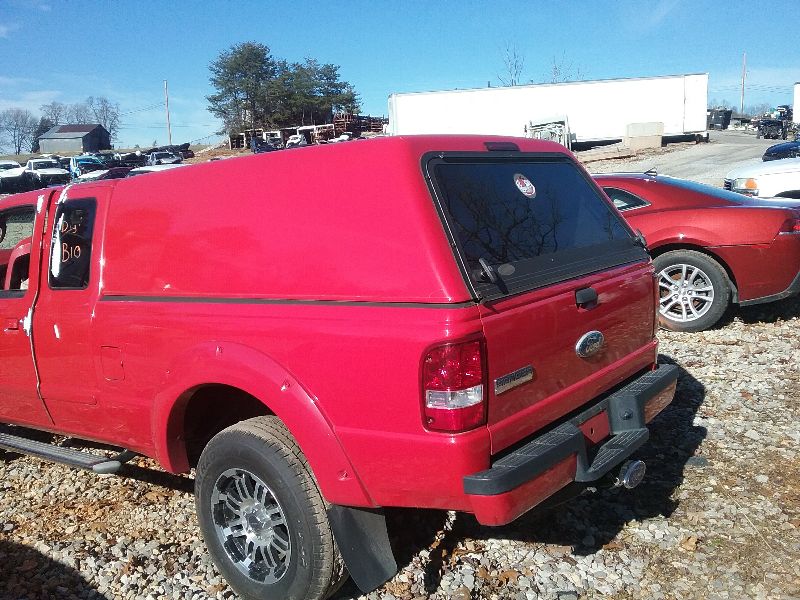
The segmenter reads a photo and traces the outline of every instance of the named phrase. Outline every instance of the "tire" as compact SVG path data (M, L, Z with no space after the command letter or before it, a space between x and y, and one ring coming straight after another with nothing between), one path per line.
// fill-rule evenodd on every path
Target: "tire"
M678 250L664 253L653 260L658 283L659 297L659 321L661 326L674 331L687 332L696 332L708 329L717 323L729 306L731 297L731 283L723 267L712 258L700 252L689 250Z
M197 515L201 531L214 563L233 589L245 600L280 599L288 598L321 600L336 591L346 578L346 573L327 518L326 507L307 462L293 438L276 417L259 417L238 423L218 433L203 450L196 470L195 487Z

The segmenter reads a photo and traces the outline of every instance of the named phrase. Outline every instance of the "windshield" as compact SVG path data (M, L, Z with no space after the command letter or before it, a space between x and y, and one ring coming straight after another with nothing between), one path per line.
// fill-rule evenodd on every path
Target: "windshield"
M19 168L19 164L5 163L0 163L0 171L12 169Z
M157 158L168 158L172 156L170 153L164 152L157 152L159 153L154 153L154 157Z
M33 170L55 168L60 168L58 163L54 161L36 161L31 163Z

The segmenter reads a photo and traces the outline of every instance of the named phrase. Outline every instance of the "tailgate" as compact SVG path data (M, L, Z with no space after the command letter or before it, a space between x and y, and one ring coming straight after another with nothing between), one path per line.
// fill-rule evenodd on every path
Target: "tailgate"
M426 158L427 173L436 202L466 282L474 297L479 300L487 351L488 383L488 423L492 436L492 452L496 452L548 424L649 365L654 360L655 288L649 258L642 244L584 170L567 153L441 153Z
M648 263L640 263L567 282L549 289L488 303L480 308L487 345L489 394L488 421L492 435L492 452L497 452L576 408L651 363L654 356L651 350L655 321L653 277ZM597 298L589 307L579 306L575 297L586 293ZM513 418L536 404L540 406L535 415L521 419ZM598 332L603 337L599 346L593 345L599 339ZM636 353L643 350L638 359Z

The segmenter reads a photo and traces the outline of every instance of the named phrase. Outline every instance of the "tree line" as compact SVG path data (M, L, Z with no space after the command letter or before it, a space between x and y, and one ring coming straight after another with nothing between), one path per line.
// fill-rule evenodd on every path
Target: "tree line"
M257 127L278 128L287 126L331 123L335 112L357 113L360 109L358 96L352 84L340 79L339 65L323 64L312 58L307 58L302 62L290 62L273 56L268 46L255 42L245 42L233 46L219 55L209 66L211 84L216 91L207 97L209 111L223 122L224 132L230 134Z
M299 62L292 62L272 56L269 46L255 42L243 42L223 51L209 66L211 84L215 92L206 97L209 112L223 121L223 132L229 134L256 127L277 128L288 126L331 123L336 112L357 113L360 109L360 100L353 86L341 78L338 65L320 62L312 57ZM103 97L88 97L86 101L72 104L53 102L41 106L39 118L26 109L13 108L0 112L0 146L8 146L18 155L24 150L38 152L38 137L54 126L67 123L82 124L100 123L116 139L120 124L119 105Z
M111 135L112 139L116 139L120 123L119 105L102 96L98 97L90 96L85 101L72 104L53 102L40 106L41 116L37 118L31 111L20 108L10 108L0 112L0 147L8 146L16 154L21 154L24 149L34 153L39 151L38 138L54 126L64 124L101 124Z

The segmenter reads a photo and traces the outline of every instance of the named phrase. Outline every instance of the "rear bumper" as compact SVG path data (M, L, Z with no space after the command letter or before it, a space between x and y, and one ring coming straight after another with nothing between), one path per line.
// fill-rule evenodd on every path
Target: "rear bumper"
M656 369L647 373L546 433L536 436L492 464L490 468L464 477L463 486L477 520L484 525L502 525L512 521L572 481L587 482L598 480L621 463L647 441L649 434L645 424L672 401L679 371L675 365L661 365ZM603 444L596 443L610 435Z

